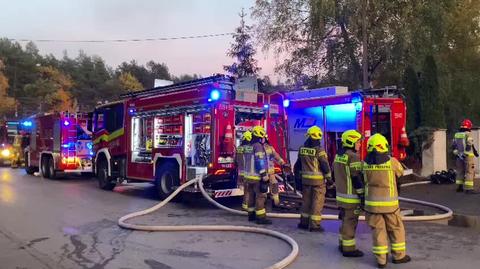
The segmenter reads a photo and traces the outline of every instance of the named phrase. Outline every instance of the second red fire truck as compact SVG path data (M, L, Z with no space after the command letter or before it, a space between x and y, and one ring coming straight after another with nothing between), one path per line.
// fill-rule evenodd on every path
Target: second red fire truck
M30 138L24 154L25 158L25 169L28 174L32 174L38 170L46 178L56 178L59 173L92 173L92 156L94 155L90 129L91 121L89 115L85 113L80 113L57 112L35 115L21 122L22 126L28 131Z

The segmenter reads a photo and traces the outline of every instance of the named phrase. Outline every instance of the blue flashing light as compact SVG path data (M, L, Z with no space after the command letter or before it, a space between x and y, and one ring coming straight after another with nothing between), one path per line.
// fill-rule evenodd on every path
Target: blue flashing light
M268 104L264 104L263 108L264 106L264 109L268 109L269 107L269 105Z
M93 143L92 142L88 142L87 144L86 142L86 147L90 150L94 149L93 148Z
M75 144L72 142L68 142L70 143L62 144L62 148L66 148L66 149L70 148L75 147Z
M71 123L67 120L64 120L63 124L65 125L63 126L69 126L70 124Z
M211 99L212 101L216 101L216 100L220 99L220 91L216 90L212 90L210 93L210 97L209 101Z
M88 153L92 156L95 154L93 153L95 152L91 151Z
M357 112L361 112L362 110L363 105L362 102L358 102L354 103L356 111Z
M134 115L136 111L136 109L132 107L131 108L130 107L128 111L130 115Z
M283 102L283 106L286 108L288 108L290 104L290 100L289 99L285 99Z
M22 125L26 127L31 127L33 125L32 121L25 121L21 123L23 124Z

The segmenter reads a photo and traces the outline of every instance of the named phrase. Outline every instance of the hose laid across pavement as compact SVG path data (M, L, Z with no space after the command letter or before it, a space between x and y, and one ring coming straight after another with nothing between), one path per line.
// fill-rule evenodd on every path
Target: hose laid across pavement
M173 226L167 225L145 225L131 224L126 222L127 220L149 214L163 207L180 192L187 187L198 182L202 189L202 193L211 199L205 191L203 187L202 179L193 179L182 185L163 201L152 207L144 210L128 214L122 217L118 221L118 225L123 228L144 231L160 231L164 232L183 231L220 231L256 233L274 237L283 240L291 246L291 252L284 258L278 262L266 268L267 269L281 269L286 267L294 261L299 252L299 247L296 241L287 235L276 231L262 228L246 226L222 225L177 225ZM244 212L238 211L243 214Z
M282 233L268 229L246 226L222 225L177 225L173 226L165 225L148 225L128 224L127 220L137 217L149 214L163 207L184 189L197 182L203 196L211 203L221 209L239 215L247 215L245 211L236 210L222 205L213 199L204 188L203 183L203 178L198 178L189 181L178 188L169 196L165 200L150 208L123 216L118 221L118 225L123 228L135 230L148 231L161 231L165 232L180 231L227 231L257 233L267 235L283 240L291 246L291 251L285 258L265 269L278 269L285 268L295 260L299 252L299 248L297 242L292 238ZM441 214L426 216L401 216L404 221L430 221L441 220L449 218L453 215L453 211L449 208L441 205L424 201L413 199L400 197L399 200L422 205L434 207L446 212ZM267 213L267 217L280 218L298 219L301 214L285 213ZM419 185L428 184L431 181L423 181L400 185L404 187ZM338 215L322 215L322 220L338 220ZM365 220L365 216L360 216L360 220Z

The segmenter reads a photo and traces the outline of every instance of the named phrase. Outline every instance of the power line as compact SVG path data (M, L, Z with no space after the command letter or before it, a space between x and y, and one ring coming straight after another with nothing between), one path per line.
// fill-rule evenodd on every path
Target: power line
M230 36L235 33L221 33L217 34L211 34L188 36L170 37L166 37L135 39L117 39L95 40L77 40L55 39L36 39L14 38L7 38L11 41L23 42L27 42L31 41L41 43L39 42L52 43L114 43L137 42L151 42L160 41L177 40L196 39L217 37L224 36Z

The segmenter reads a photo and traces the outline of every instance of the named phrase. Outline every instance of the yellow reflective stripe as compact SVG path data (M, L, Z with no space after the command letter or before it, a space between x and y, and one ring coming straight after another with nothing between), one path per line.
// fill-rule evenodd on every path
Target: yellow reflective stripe
M363 194L365 192L364 189L356 189L356 193L359 194Z
M346 198L338 196L336 196L336 200L340 202L351 204L356 204L360 203L360 199L352 198Z
M325 156L323 157L327 157L327 155L325 151L321 151L319 154L320 157Z
M248 204L244 203L242 203L242 209L244 210L248 210Z
M363 169L369 171L387 171L392 169L391 162L392 161L387 161L386 163L378 165L372 164L373 165L367 164L363 166Z
M465 133L461 132L462 133L455 133L455 139L462 139L466 137Z
M304 218L309 218L310 216L310 214L306 213L301 213L301 217Z
M255 208L248 208L247 211L250 212L254 212L255 210Z
M260 210L256 210L256 214L257 216L260 215L265 215L266 213L266 209L262 209Z
M395 184L394 182L395 178L393 174L393 171L389 171L388 175L389 177L389 183L390 197L394 197L395 195L395 190L394 186Z
M373 246L372 248L372 252L375 254L388 254L388 246Z
M312 215L310 216L311 220L316 221L321 221L322 220L322 216L320 215Z
M474 181L465 181L464 184L465 186L469 186L473 187L474 185Z
M456 184L464 184L464 180L462 179L457 179L456 182Z
M393 201L365 201L365 205L371 206L382 207L397 206L399 205L399 201L397 200Z
M351 246L355 246L356 244L356 243L355 239L350 239L352 240L342 240L342 246L347 246L345 247Z
M307 179L323 180L324 179L323 175L303 175L302 173L302 178Z
M352 181L350 172L350 168L348 166L344 167L346 168L347 184L347 194L352 194Z
M244 175L245 180L246 179L253 180L260 180L260 177L258 176Z
M334 162L342 164L347 164L348 160L348 155L346 154L342 155L338 155L338 153L335 157L335 158Z
M402 251L406 250L406 243L404 242L400 243L392 243L392 251Z
M356 169L360 170L362 167L362 162L354 162L350 163L350 168L355 169Z
M96 144L100 143L102 140L106 142L109 142L116 138L123 135L124 133L124 128L122 128L115 131L110 134L104 134L94 140L93 143Z

